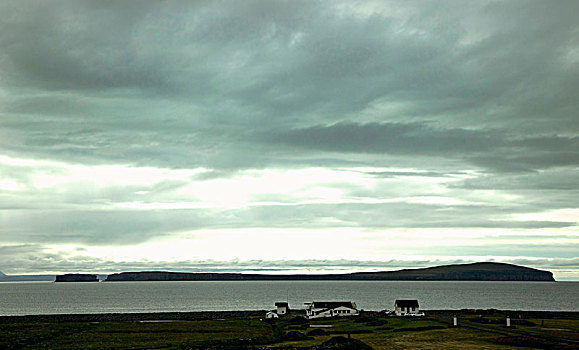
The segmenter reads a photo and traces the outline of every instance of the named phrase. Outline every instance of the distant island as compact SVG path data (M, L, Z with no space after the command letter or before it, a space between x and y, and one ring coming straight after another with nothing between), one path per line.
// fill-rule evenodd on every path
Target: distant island
M307 274L285 275L226 273L190 273L159 271L125 272L112 274L107 277L106 282L125 281L269 281L292 280L308 280L312 281L329 280L339 281L344 280L405 281L544 281L551 282L555 281L551 272L505 263L483 262L482 263L462 264L449 265L415 269L406 269L395 271L365 272L342 274Z
M97 282L99 281L97 275L89 274L66 274L62 275L57 275L55 281L56 282Z
M54 281L56 276L54 275L7 275L3 273L0 270L0 282L26 282L35 281L50 282Z

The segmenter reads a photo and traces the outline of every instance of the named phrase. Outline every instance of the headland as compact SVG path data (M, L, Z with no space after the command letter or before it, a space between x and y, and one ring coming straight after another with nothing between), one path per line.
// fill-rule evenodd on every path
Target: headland
M106 282L125 281L272 281L295 280L318 281L329 280L338 281L342 280L409 281L538 281L551 282L555 281L551 272L511 264L488 262L448 265L416 269L407 269L395 271L365 272L342 274L293 274L288 275L274 274L213 273L194 273L158 271L124 272L112 274L107 277Z

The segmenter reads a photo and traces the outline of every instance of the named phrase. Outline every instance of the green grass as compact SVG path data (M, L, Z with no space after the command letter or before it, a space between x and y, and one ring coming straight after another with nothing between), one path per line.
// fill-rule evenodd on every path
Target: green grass
M255 339L272 340L273 334L270 325L255 319L231 319L219 321L191 321L148 323L134 322L104 322L96 324L88 323L19 324L0 325L0 348L5 349L149 349L179 349L184 343L214 340L235 340L242 339L251 340Z
M540 343L524 338L464 327L450 329L447 323L428 318L408 318L386 317L375 314L368 314L358 318L319 319L304 323L296 319L286 318L269 321L262 321L255 317L233 318L222 320L159 322L100 322L8 323L0 324L0 349L200 349L204 348L223 349L249 348L260 349L305 349L317 347L335 337L351 337L371 346L375 349L405 349L409 348L452 349L502 349L525 345L529 348ZM521 318L536 326L516 326L522 330L529 330L539 334L558 334L572 339L578 335L579 319L542 318ZM323 329L327 334L308 336L314 328L309 328L310 324L325 324L333 327ZM284 336L291 332L300 332L310 339L294 340ZM489 314L482 316L500 319L502 315ZM463 315L467 317L481 317L480 315Z

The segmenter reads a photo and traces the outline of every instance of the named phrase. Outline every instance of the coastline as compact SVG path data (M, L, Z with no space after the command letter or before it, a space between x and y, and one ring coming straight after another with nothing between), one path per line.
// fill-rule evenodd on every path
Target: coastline
M306 320L303 310L293 310L278 319L266 319L264 310L141 313L75 314L12 316L0 316L0 349L54 349L58 348L75 349L113 349L156 348L182 350L191 349L309 349L341 348L335 344L350 345L344 348L368 349L417 348L445 349L452 348L510 348L575 349L579 346L579 312L480 310L424 310L425 317L403 317L389 316L382 312L363 311L356 317L329 317ZM454 316L458 317L458 325L453 325ZM504 325L510 316L511 323Z
M75 314L50 314L28 315L12 315L0 316L0 324L11 323L34 323L38 322L47 323L74 322L127 322L150 321L187 321L216 320L234 318L263 317L268 310L241 310L237 311L203 311L181 312L111 313ZM517 315L523 318L531 317L550 318L562 317L572 319L579 319L579 311L533 311L511 310L499 310L495 309L477 310L468 309L456 310L447 309L443 310L423 310L427 317L429 314L446 315L456 315L478 313L483 314L493 312L509 313L513 315ZM381 312L367 310L362 312L371 315L379 315ZM300 312L304 310L292 310L295 312Z
M44 322L48 323L65 322L125 322L148 321L172 321L176 320L183 321L214 320L231 318L252 317L262 316L268 311L264 310L246 310L244 311L205 311L183 312L152 312L142 313L138 312L134 313L104 313L82 314L51 314L8 316L0 316L0 324L5 323L29 323Z

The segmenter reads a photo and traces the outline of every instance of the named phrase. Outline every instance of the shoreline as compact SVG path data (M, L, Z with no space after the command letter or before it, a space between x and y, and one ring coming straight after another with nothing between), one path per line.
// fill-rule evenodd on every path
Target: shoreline
M15 323L55 323L78 322L127 322L150 321L188 321L215 320L237 318L262 317L269 310L241 310L239 311L203 311L181 312L151 312L119 313L72 314L51 314L29 315L10 315L0 316L0 324ZM428 318L429 314L456 315L477 312L483 314L493 311L507 313L528 317L553 318L564 317L574 319L579 319L579 311L532 311L510 310L484 309L473 310L471 309L453 310L447 309L445 310L423 310ZM367 310L361 312L369 314L379 314L379 312Z
M242 311L203 311L181 312L146 312L124 313L104 313L82 314L50 314L28 315L10 315L0 316L0 324L5 323L24 323L45 322L49 323L62 322L113 322L160 321L174 321L216 320L221 319L263 316L268 310L246 310Z

